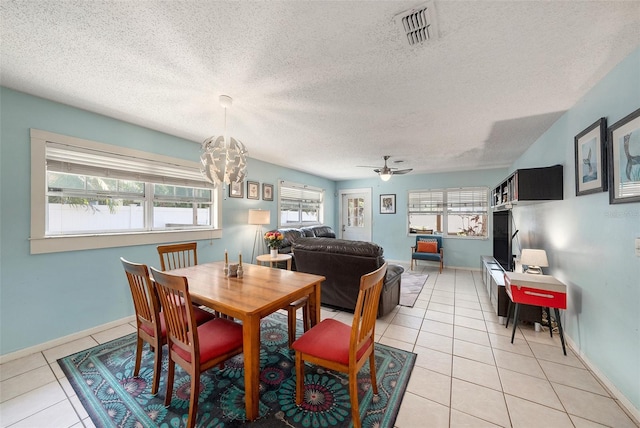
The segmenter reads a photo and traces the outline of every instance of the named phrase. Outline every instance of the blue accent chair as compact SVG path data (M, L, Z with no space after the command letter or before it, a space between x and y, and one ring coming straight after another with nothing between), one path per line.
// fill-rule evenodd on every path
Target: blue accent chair
M417 235L416 238L416 242L415 246L411 247L412 251L411 258L411 270L413 270L414 260L422 260L439 262L440 267L439 272L442 273L443 266L444 252L442 245L443 241L442 236L438 235ZM436 252L418 252L418 242L420 241L435 241L437 244L437 248Z

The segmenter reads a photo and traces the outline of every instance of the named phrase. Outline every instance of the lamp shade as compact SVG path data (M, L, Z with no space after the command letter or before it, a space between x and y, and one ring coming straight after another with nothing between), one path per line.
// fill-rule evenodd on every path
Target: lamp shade
M266 210L250 209L248 217L248 223L254 225L263 225L270 224L270 211Z
M529 266L543 267L547 267L549 266L545 250L533 249L523 249L521 256L521 264Z

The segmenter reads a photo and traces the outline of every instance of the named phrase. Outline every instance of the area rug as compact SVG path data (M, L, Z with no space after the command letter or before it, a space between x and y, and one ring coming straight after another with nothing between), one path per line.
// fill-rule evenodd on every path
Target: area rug
M250 423L245 420L243 355L239 355L226 362L224 370L213 368L201 375L201 389L196 423L198 427L234 427L248 425L258 427L351 427L351 409L346 375L308 364L305 371L305 400L301 406L295 405L295 353L288 348L287 315L274 313L261 321L260 390L259 419ZM145 343L139 377L133 377L136 335L132 334L61 359L58 362L96 427L185 427L189 403L190 378L177 364L173 398L168 408L163 405L166 385L167 355L165 346L162 377L158 394L154 396L150 393L153 371L153 355ZM369 367L368 363L361 369L358 378L358 393L363 427L393 427L416 358L416 354L376 343L376 364L379 395L374 395L371 388Z
M406 271L402 273L401 280L401 288L399 304L402 306L413 307L428 277L428 274L419 274Z

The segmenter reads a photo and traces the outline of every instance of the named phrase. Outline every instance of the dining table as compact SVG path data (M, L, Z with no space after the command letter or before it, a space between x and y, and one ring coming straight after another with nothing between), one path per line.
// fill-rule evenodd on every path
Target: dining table
M326 278L323 276L245 263L242 264L242 277L227 276L224 269L226 264L222 261L216 261L173 270L171 274L187 277L189 291L192 301L240 321L243 327L244 376L246 416L247 420L255 420L259 415L260 337L260 319L285 307L290 303L308 295L310 319L312 327L320 321L321 284Z

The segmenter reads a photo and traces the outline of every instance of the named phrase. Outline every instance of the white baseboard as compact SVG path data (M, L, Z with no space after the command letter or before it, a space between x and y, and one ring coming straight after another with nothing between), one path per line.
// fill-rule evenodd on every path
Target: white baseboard
M617 400L631 418L633 418L637 425L640 421L640 409L636 408L616 387L600 370L597 366L592 363L582 352L575 342L565 334L565 339L572 349L577 352L581 360L585 363L598 379L609 391L613 396L615 400Z
M125 324L135 321L135 316L134 315L104 324L79 332L30 347L19 350L8 354L0 355L0 364L4 364L4 363L30 355L37 352L41 352L48 349L94 334Z

